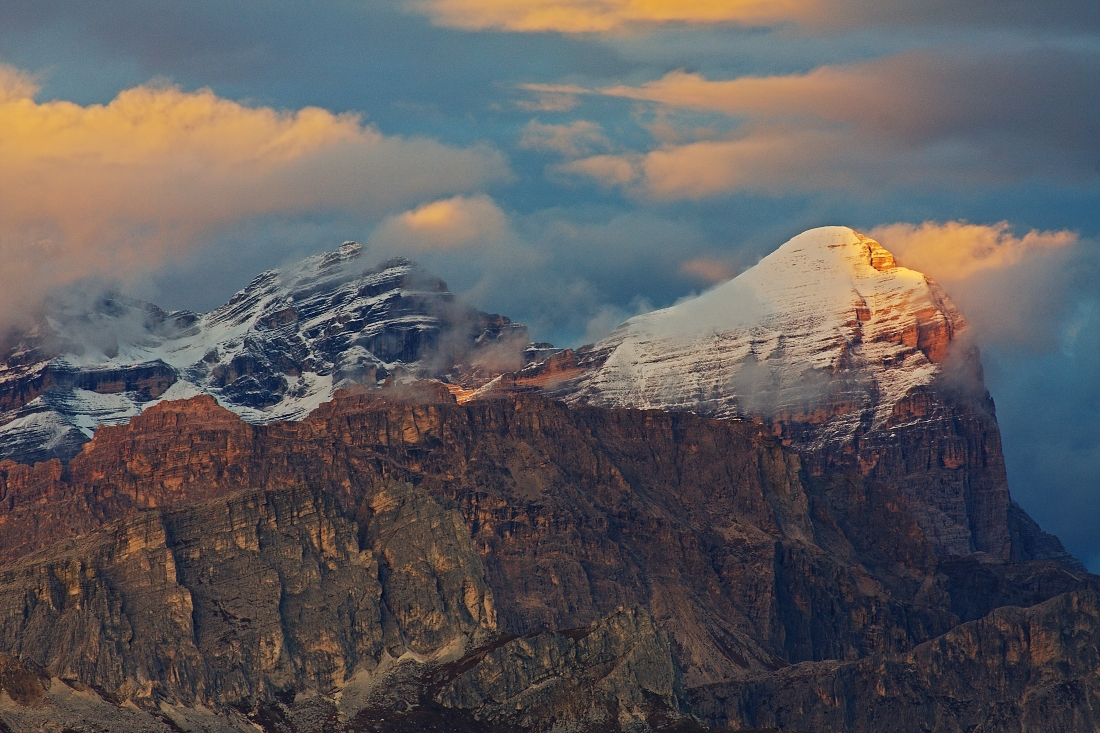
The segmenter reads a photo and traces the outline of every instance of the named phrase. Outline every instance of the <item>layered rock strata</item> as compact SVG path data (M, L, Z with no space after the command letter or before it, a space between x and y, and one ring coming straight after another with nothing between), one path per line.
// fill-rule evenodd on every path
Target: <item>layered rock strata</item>
M817 499L800 479L798 459L758 425L679 414L568 408L543 398L525 396L459 405L442 389L417 404L370 392L340 399L301 422L251 427L206 398L154 407L126 426L101 428L94 441L67 466L0 464L5 511L1 551L8 559L138 508L215 498L244 486L270 489L303 484L327 492L352 516L380 484L406 481L457 505L485 562L503 630L521 635L539 629L583 627L624 604L644 605L666 623L689 684L734 678L798 660L858 656L878 649L905 649L954 625L943 590L934 580L936 558L910 517L861 485L830 485ZM891 536L884 551L863 538L851 516L870 510ZM875 554L876 580L859 558L864 551Z
M96 702L129 704L144 712L131 725L192 727L210 710L204 725L219 730L245 729L250 721L273 730L309 730L311 720L344 720L348 730L369 730L371 720L417 710L413 718L458 718L541 731L547 715L602 725L643 723L654 715L681 718L677 673L666 640L645 611L624 608L586 628L516 637L500 635L482 561L457 510L406 484L383 486L359 507L360 524L345 518L331 500L306 489L250 490L176 508L142 510L83 537L26 557L0 573L0 644L11 653L1 679L14 705L0 715L23 729L44 717L95 715ZM71 700L73 691L86 693L84 703Z

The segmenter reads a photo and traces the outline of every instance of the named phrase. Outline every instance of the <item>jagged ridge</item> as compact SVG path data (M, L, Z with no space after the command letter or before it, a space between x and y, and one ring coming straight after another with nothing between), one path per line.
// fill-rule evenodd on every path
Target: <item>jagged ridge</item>
M126 420L158 401L209 393L250 422L303 418L343 383L377 384L389 377L437 376L489 352L507 368L517 368L528 339L526 328L501 316L480 312L457 303L444 282L405 259L394 259L367 270L361 245L350 241L331 253L314 256L282 269L262 273L224 305L204 315L187 312L166 313L152 304L111 296L56 306L40 325L20 337L0 358L0 457L29 462L74 455L96 427Z

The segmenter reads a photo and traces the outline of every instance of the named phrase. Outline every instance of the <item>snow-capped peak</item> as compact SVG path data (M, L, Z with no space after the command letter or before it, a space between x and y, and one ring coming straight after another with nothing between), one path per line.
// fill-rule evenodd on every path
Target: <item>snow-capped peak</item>
M687 410L717 417L751 416L822 425L813 439L840 438L885 423L896 404L915 388L931 383L957 335L966 328L964 319L940 288L923 274L897 265L892 255L878 243L846 227L823 227L795 236L743 274L691 300L630 319L591 349L591 365L569 389L567 400L639 408Z

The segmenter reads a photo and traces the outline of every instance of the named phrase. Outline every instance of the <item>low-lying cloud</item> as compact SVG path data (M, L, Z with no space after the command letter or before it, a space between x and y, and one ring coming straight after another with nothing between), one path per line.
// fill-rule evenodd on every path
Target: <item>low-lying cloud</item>
M121 91L110 103L84 106L64 101L37 102L34 79L10 67L0 67L0 256L0 312L18 313L49 289L86 276L122 278L150 270L199 245L217 229L262 216L294 216L333 211L349 212L368 220L403 205L435 195L473 190L508 173L501 154L486 148L455 148L431 140L384 135L353 114L338 114L312 107L291 111L249 106L219 97L208 89L188 93L174 86L151 84Z
M715 284L733 278L737 273L729 263L719 258L703 256L693 258L683 263L680 268L681 273L697 278L702 282L708 285Z
M481 195L472 197L458 196L425 204L387 219L375 230L371 240L372 245L388 250L397 251L405 249L417 252L428 250L446 250L494 244L506 236L509 227L506 215L489 196Z

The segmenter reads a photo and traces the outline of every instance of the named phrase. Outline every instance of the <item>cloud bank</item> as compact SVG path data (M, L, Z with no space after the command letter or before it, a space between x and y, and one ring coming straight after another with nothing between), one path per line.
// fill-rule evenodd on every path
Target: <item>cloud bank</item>
M415 252L435 250L455 250L470 247L481 247L499 242L508 233L509 225L505 214L489 196L481 195L473 197L455 197L429 203L384 220L371 237L372 245L391 251L409 250Z
M1100 23L1100 14L1094 4L1077 0L1053 0L1045 4L1007 3L996 0L975 0L965 3L936 0L698 0L680 0L415 0L411 5L441 25L468 30L499 30L515 32L607 33L642 29L665 24L767 26L791 24L811 31L880 25L976 26L983 27L1096 28Z
M870 235L889 249L904 266L926 273L941 282L954 282L966 279L981 271L1008 268L1020 264L1024 259L1076 244L1079 239L1075 233L1068 231L1048 231L1030 230L1021 237L1015 236L1009 223L1004 221L991 225L982 225L956 221L942 223L927 221L919 225L900 223L880 226L871 230Z
M294 216L340 210L368 219L412 202L448 192L470 191L507 175L507 166L500 154L486 148L456 148L426 139L385 136L356 116L312 108L288 111L248 106L219 97L209 90L186 92L168 85L145 85L123 91L107 104L83 106L64 101L35 102L36 85L29 76L9 67L0 67L0 256L0 309L7 314L23 311L50 288L87 276L123 277L150 270L199 245L218 228L264 216Z
M850 64L823 66L803 74L709 80L697 74L675 72L640 86L617 85L599 93L654 104L656 109L673 109L728 116L735 125L732 132L681 142L668 142L648 152L593 156L566 164L564 172L591 177L607 185L622 185L641 195L663 200L696 199L744 191L786 192L831 190L839 187L867 192L887 187L918 186L948 189L974 185L995 186L1037 180L1068 186L1091 186L1100 178L1100 109L1080 90L1100 87L1100 55L1094 51L1044 48L975 56L915 52Z

